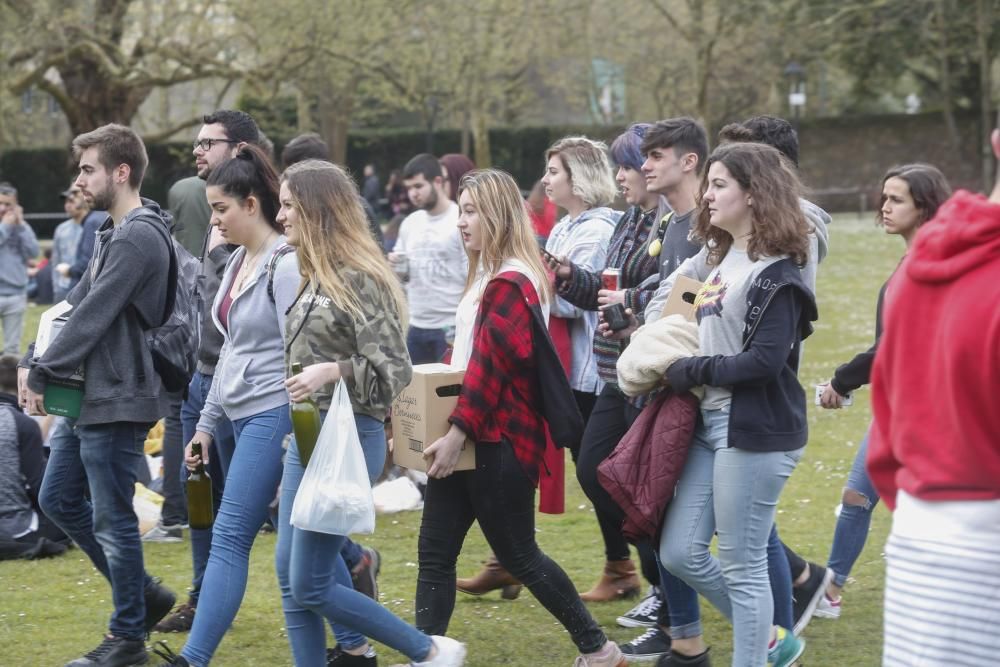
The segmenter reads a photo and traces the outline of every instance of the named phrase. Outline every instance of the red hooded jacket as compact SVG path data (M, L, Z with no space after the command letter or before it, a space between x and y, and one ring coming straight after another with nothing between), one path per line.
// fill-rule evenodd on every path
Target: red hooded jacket
M906 259L893 278L885 307L884 332L874 364L872 382L874 422L867 464L871 480L889 508L894 509L899 489L927 501L984 500L1000 499L1000 205L966 191L957 191L939 210L936 216L921 228Z

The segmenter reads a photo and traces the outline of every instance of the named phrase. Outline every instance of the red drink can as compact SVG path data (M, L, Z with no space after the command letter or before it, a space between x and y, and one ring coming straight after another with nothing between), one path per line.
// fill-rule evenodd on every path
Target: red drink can
M602 273L602 285L605 290L613 291L617 291L621 288L619 286L621 270L617 268L606 268Z

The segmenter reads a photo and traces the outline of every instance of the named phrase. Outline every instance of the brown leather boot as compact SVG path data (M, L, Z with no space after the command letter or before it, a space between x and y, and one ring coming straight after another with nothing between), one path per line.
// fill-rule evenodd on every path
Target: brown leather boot
M479 596L500 588L502 599L515 600L522 590L522 583L514 577L500 564L495 555L491 553L482 570L473 577L468 579L460 578L456 580L457 589L464 593Z
M607 561L601 578L597 584L588 592L581 594L581 599L586 602L606 602L637 597L642 587L632 559L618 561Z

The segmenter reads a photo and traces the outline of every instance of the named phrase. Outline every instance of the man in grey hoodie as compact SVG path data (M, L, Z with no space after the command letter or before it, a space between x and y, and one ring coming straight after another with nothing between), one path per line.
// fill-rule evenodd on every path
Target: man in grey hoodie
M25 386L19 387L21 403L32 414L45 414L43 396L52 379L69 377L82 367L85 377L82 406L74 428L76 437L54 437L39 500L44 513L80 546L111 583L114 608L107 634L96 648L66 667L112 667L146 663L145 633L171 608L175 597L145 574L138 524L132 505L138 467L143 461L143 445L148 430L166 410L166 397L146 342L146 329L161 326L167 318L168 276L171 249L157 224L169 229L169 218L154 201L139 198L139 190L148 160L143 142L130 128L112 124L75 137L72 149L81 169L75 183L93 209L107 210L109 216L98 231L94 256L88 271L66 299L74 307L63 329L41 357L30 359Z
M23 213L17 199L17 190L8 183L0 183L0 318L3 328L3 354L15 354L19 352L24 313L27 307L27 262L39 254L39 246L33 231L23 218Z

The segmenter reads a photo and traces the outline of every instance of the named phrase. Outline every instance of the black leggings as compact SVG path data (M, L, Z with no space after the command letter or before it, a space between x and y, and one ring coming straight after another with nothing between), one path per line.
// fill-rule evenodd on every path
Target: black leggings
M478 520L483 533L502 566L523 583L543 606L564 626L581 653L596 652L608 639L585 607L569 578L560 567L540 550L535 539L535 487L517 459L512 446L506 440L500 444L477 444L475 470L457 472L443 479L429 478L418 545L419 565L416 599L416 626L428 635L445 635L454 608L456 592L456 562L466 535L474 520Z

